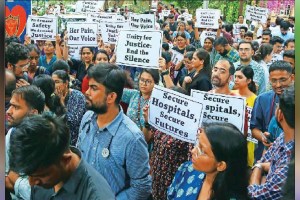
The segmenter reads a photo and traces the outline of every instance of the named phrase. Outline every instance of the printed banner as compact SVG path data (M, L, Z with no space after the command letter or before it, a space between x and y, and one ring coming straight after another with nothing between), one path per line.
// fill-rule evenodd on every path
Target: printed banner
M203 103L204 111L203 118L203 122L209 123L210 122L226 122L230 123L234 125L244 134L244 127L246 107L246 101L245 97L219 94L205 92L197 90L191 90L191 96Z
M171 60L172 64L176 65L181 61L184 59L184 55L179 52L175 50L171 49L170 52L171 50L171 56L172 54Z
M105 43L115 44L117 43L118 35L120 31L120 30L129 29L129 25L128 21L121 22L115 21L101 21L100 26L101 24L101 32L104 44Z
M159 68L159 58L161 54L162 36L163 35L162 31L152 30L154 31L139 31L125 30L121 30L119 34L118 41L116 48L116 64L131 66L137 67L152 68Z
M130 23L130 29L135 30L155 30L155 15L153 14L130 14L129 18L130 20L129 25Z
M53 16L49 16L45 17L41 16L35 16L29 15L27 22L27 26L26 31L27 29L27 33L31 38L33 40L48 40L55 41L55 37L57 34L57 17Z
M247 5L246 6L245 17L247 20L260 22L262 23L266 23L267 21L269 10L266 8L258 7Z
M218 21L220 19L221 11L217 9L197 9L196 12L196 16L197 22L195 25L196 27L203 28L207 28L218 29L219 26Z
M97 23L89 23L73 22L69 22L67 23L68 39L68 45L80 45L93 46L97 46L97 37L98 27Z
M203 106L201 102L194 98L160 86L155 85L149 103L149 117L148 121L155 128L180 140L188 142L193 143L195 142L198 128L201 127L202 121L203 110Z

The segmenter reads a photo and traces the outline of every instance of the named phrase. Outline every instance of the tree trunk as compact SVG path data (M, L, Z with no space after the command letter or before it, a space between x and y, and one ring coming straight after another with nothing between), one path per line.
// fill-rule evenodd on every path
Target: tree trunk
M243 0L239 0L239 15L243 15Z

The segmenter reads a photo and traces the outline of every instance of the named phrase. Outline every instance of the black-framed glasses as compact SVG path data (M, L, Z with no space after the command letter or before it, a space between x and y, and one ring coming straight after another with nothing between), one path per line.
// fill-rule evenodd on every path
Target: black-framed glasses
M145 79L141 78L140 77L139 81L141 84L145 84L146 86L152 84L152 81L150 80Z
M281 85L282 84L285 83L291 76L290 74L288 78L273 79L270 80L270 81L272 85L276 85L278 81Z

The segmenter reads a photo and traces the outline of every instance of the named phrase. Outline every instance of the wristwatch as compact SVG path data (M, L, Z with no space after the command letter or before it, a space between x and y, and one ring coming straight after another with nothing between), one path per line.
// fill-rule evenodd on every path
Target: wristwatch
M262 169L262 165L259 163L257 163L250 169L254 170L256 168Z
M162 72L161 73L162 76L167 75L169 74L169 70L168 69Z

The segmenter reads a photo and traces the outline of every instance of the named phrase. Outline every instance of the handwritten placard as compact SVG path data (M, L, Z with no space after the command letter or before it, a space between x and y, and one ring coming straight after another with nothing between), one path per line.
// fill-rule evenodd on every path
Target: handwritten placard
M130 14L129 18L130 20L129 25L130 23L130 29L135 30L154 30L155 28L155 18L154 14L136 14L132 13L134 14Z
M97 37L98 27L97 23L91 23L73 22L69 22L67 23L68 39L68 45L84 45L97 46Z
M125 30L121 30L119 34L118 41L116 49L116 63L118 64L137 67L152 68L158 68L159 64L159 58L161 54L162 35L162 31L152 30L154 31L139 31Z
M202 103L198 100L194 98L160 86L155 85L149 103L149 117L148 121L155 128L180 140L188 142L193 143L195 142L198 128L200 127L202 123L203 107Z
M68 45L68 51L70 56L75 59L79 59L80 61L81 57L80 53L82 46L76 45L75 45Z
M258 7L247 5L246 6L245 17L247 20L260 22L262 23L266 23L268 16L269 10L266 8Z
M122 30L129 29L129 22L127 21L122 22L114 21L101 21L101 30L103 41L106 43L115 44L117 43L118 35L121 29Z
M204 42L207 37L211 37L211 38L215 39L217 35L217 32L213 31L202 31L201 35L200 36L200 40L201 46L204 46Z
M27 34L34 40L46 40L55 41L55 37L57 34L57 17L53 16L49 16L45 17L41 16L35 16L29 15L27 21L27 26L26 31L27 29Z
M196 12L197 23L195 25L196 27L203 28L209 28L218 29L219 26L218 21L220 19L221 11L217 9L197 9Z
M76 11L79 12L91 13L92 12L100 12L98 11L103 10L104 5L105 1L99 1L95 0L93 1L80 1L83 2L79 5L77 7ZM80 2L79 0L78 2Z
M245 97L219 94L205 92L197 90L191 90L191 96L203 103L204 111L203 118L203 122L226 122L231 123L237 127L243 134L244 131L244 127L246 108L246 101Z

